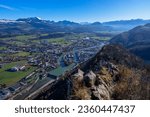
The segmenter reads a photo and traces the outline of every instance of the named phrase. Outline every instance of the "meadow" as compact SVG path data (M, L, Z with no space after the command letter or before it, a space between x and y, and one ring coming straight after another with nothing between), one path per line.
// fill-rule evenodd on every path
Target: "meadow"
M7 84L5 85L9 86L15 83L31 73L37 68L33 67L30 67L26 70L25 71L11 72L7 70L10 69L10 68L15 66L18 65L23 65L27 62L25 61L17 61L19 62L14 62L6 64L0 69L0 84Z

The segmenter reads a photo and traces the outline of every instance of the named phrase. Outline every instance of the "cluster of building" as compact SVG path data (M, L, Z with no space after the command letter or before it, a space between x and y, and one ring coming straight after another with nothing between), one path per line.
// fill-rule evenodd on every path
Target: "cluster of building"
M11 92L8 90L3 90L5 89L1 90L0 88L0 100L4 100L5 99L11 95Z
M85 38L79 41L77 41L73 44L72 44L67 47L69 51L63 55L62 60L61 58L61 63L65 63L67 65L74 63L77 63L78 64L88 60L89 59L95 55L101 48L104 44L103 42L93 39L91 39L88 37Z
M14 72L20 71L24 71L26 68L26 66L25 65L21 66L22 65L18 66L15 66L9 69L9 71Z
M103 45L103 42L96 40L88 38L90 37L85 37L79 41L77 40L75 41L71 44L66 46L58 44L51 44L46 42L42 42L38 44L32 44L32 43L25 46L20 46L13 47L12 45L9 49L12 52L19 52L17 51L29 52L30 54L29 56L25 57L17 57L14 59L13 57L13 61L22 60L26 60L27 62L28 65L23 65L20 66L16 65L13 67L9 69L9 70L13 72L22 71L28 68L26 67L29 66L35 66L43 72L39 73L40 72L36 72L33 74L37 74L41 80L44 77L46 77L46 73L60 66L62 67L67 66L73 63L78 64L82 63L82 62L86 61L95 55L100 49ZM0 88L0 99L5 99L12 95L12 94L16 93L21 90L27 87L28 85L27 79L32 78L32 72L31 75L29 75L25 78L22 79L11 87L4 88ZM12 61L12 58L8 56L1 57L0 59L3 59L2 61L0 60L0 68L4 67L3 66L3 62L8 62L8 63ZM10 51L6 51L5 49L5 52L10 52Z
M80 61L78 52L72 52L68 53L64 54L64 56L62 56L61 60L60 58L60 65L63 66L67 66L73 63L79 63L79 61Z

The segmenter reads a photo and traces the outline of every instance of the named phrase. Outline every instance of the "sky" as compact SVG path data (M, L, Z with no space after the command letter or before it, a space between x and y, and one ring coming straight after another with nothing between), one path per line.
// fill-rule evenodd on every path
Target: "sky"
M0 19L14 19L30 17L39 17L43 19L50 20L58 21L62 20L66 20L78 22L93 22L97 21L102 22L108 21L119 20L138 19L136 18L145 19L150 19L150 0L0 0Z

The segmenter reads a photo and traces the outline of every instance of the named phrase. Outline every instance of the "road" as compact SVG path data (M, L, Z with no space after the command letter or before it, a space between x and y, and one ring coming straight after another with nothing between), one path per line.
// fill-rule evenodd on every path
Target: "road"
M37 90L29 95L29 96L26 97L25 100L30 99L35 96L35 95L40 93L43 89L54 82L56 80L50 80L50 81Z
M19 96L21 96L25 93L32 89L33 86L38 82L39 78L37 78L33 84L24 89L20 92L14 95L9 99L12 100Z

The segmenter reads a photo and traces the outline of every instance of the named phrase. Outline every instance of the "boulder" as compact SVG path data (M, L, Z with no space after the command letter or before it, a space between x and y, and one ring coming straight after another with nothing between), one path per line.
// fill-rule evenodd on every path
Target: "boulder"
M95 85L96 77L96 75L92 72L94 71L91 71L85 75L84 80L85 84L87 87L91 87Z

